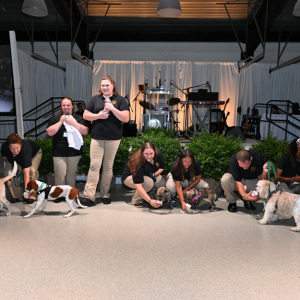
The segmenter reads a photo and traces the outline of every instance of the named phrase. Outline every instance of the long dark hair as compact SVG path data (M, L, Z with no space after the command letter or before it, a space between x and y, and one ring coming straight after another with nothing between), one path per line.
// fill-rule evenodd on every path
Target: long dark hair
M155 153L156 156L157 152L157 151L153 143L149 142L145 142L142 146L131 155L128 165L130 169L130 171L133 176L136 175L137 172L140 167L144 164L145 164L146 160L143 154L146 149L153 149Z
M184 167L182 162L183 158L190 157L192 161L192 163L189 168L190 176L191 180L193 180L195 176L195 160L194 155L191 150L186 149L181 152L178 159L177 159L175 163L172 171L176 172L176 173L178 172L180 177L183 182L184 180Z
M288 152L290 155L290 159L291 165L294 169L295 168L296 160L297 159L298 145L297 140L298 142L298 138L296 138L291 142L290 143L288 147ZM300 140L299 138L299 142L300 144Z
M62 108L61 107L62 101L66 99L70 101L71 101L72 105L72 113L71 113L73 117L77 114L76 113L74 107L73 100L69 97L65 97L61 99L60 106L60 110L58 114L58 116L62 116L63 114Z

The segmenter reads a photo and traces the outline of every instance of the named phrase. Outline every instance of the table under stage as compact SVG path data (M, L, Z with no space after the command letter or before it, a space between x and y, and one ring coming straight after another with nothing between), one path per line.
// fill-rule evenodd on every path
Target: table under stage
M192 113L193 111L196 119L196 121L192 118L192 122L194 130L194 134L195 134L202 129L204 129L208 132L210 132L210 125L213 123L219 123L221 119L221 113L222 115L221 109L216 115L212 121L212 110L216 108L220 105L224 105L226 101L192 101L186 100L188 101L180 101L181 105L185 106L185 124L184 128L187 133L189 122L188 123L189 115L189 106L192 106ZM198 110L200 108L204 108L204 113L201 115ZM198 124L198 128L197 130L197 126ZM193 113L192 116L190 116L193 117Z

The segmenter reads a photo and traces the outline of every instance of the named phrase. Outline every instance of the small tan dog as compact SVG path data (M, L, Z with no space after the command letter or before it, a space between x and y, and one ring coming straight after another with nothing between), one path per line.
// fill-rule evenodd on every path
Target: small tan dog
M258 221L259 224L264 225L270 222L274 222L278 220L278 218L283 219L289 219L293 217L296 223L297 227L291 227L290 230L295 232L300 231L300 196L296 194L285 192L276 191L276 186L274 183L267 180L260 180L257 184L256 191L258 192L259 198L263 199L267 199L269 192L269 186L271 195L269 200L265 208L264 218Z
M185 202L191 205L191 209L192 209L198 208L200 203L204 198L208 198L208 200L211 206L210 211L214 211L215 207L216 207L214 202L218 199L218 196L216 192L211 189L207 188L201 188L199 189L193 188L185 193Z
M36 204L29 214L26 215L22 218L28 218L37 210L39 206L43 203L42 209L38 211L43 211L46 206L47 200L54 200L60 197L65 197L66 202L70 208L70 212L66 215L64 215L64 218L70 217L75 211L77 205L83 208L87 208L87 206L83 206L80 202L79 197L79 190L76 188L68 185L50 186L43 182L36 180L30 180L27 185L26 189L24 193L24 198L29 198L33 194L37 194L37 200Z
M11 174L5 177L0 179L0 208L1 212L3 209L3 205L5 205L8 211L6 214L8 216L12 215L11 214L11 209L10 202L7 200L5 192L5 182L9 180L14 177L17 171L17 164L18 163L14 162L14 166L12 171Z
M161 188L158 188L156 196L157 200L162 201L162 202L167 201L167 203L169 203L171 199L171 193L166 189L168 188L163 187L159 187Z

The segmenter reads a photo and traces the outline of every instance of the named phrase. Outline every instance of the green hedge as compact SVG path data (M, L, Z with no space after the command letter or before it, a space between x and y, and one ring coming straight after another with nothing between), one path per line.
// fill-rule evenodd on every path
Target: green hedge
M239 138L234 139L231 137L220 135L216 133L211 134L204 132L192 137L191 142L186 144L182 144L173 131L169 130L168 131L157 128L149 128L143 133L139 134L135 137L122 138L115 160L113 171L115 175L120 175L126 162L132 153L140 147L143 143L148 141L153 143L163 154L166 164L164 174L168 173L173 163L184 148L188 148L193 152L195 156L200 162L203 174L203 178L213 178L218 181L227 170L229 165L229 161L232 154L243 149L243 141ZM276 166L281 156L287 151L288 146L287 142L277 140L275 137L269 136L268 138L250 147L260 152L266 160L271 160ZM52 139L48 137L35 141L41 146L43 153L42 159L39 170L42 175L49 173L53 173L52 146ZM90 159L90 144L91 138L89 134L84 139L83 154L78 167L78 174L87 174L89 169Z

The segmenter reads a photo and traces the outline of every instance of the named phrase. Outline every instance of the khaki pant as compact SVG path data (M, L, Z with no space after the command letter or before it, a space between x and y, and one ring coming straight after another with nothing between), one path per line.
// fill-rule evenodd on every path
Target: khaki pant
M236 183L233 177L230 173L225 173L222 177L220 181L222 187L226 198L229 203L235 203L236 201L241 199L240 195L237 192ZM258 178L256 179L251 179L242 180L242 182L246 188L246 192L248 193L251 191L256 189L256 185L259 180Z
M166 187L171 194L176 194L176 186L171 173L168 173L167 178L167 180ZM194 187L198 189L201 188L209 188L209 187L208 183L203 180L199 180L201 181ZM181 182L182 188L185 188L189 186L190 184L191 183L187 180Z
M86 183L84 191L83 196L95 202L95 195L98 182L99 182L101 165L103 171L102 170L100 189L100 194L101 198L110 198L109 190L111 185L111 181L113 176L113 166L114 160L121 140L101 140L91 139L90 150L90 165ZM103 167L102 165L103 160Z
M156 178L156 182L153 181L150 177L146 176L142 177L144 178L144 182L142 184L143 189L148 193L149 192L155 187L157 188L165 186L166 182L164 178L160 175L159 174ZM135 189L135 185L133 181L132 175L130 175L124 180L123 184L130 188ZM143 200L137 191L136 191L132 198L132 199L131 203L137 205L141 204Z
M75 188L76 182L76 176L77 172L78 164L80 160L81 156L75 156L71 157L53 157L54 170L55 176L55 185L67 185L74 186Z
M16 177L15 177L11 180L7 181L7 185L10 192L13 198L17 198L20 200L24 199L23 198L24 189L24 185L22 184L19 186L14 183L17 182ZM30 168L30 177L37 180L39 179L39 175L38 168L40 164L42 156L42 150L40 149L37 153L32 159L32 164ZM6 165L4 171L5 176L7 176L9 171L12 169L11 164L6 161ZM30 196L30 199L36 199L36 196Z

